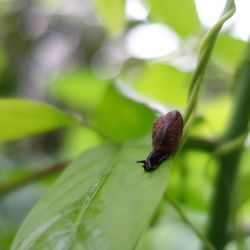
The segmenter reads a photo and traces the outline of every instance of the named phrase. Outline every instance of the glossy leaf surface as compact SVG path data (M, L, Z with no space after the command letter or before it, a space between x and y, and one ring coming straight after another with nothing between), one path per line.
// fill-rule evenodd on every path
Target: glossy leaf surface
M86 152L74 161L66 170L50 190L38 203L31 212L23 224L13 244L12 249L104 249L116 249L125 250L134 249L142 233L149 222L151 217L161 198L166 186L166 180L171 160L166 162L158 169L151 173L146 173L135 161L139 159L143 159L150 150L148 138L135 142L130 142L123 145L111 144L102 146Z

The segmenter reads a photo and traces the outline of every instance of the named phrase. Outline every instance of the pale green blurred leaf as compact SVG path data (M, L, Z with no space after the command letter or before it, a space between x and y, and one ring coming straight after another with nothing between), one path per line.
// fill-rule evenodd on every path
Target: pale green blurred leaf
M68 105L76 108L80 108L85 110L95 110L104 94L108 86L107 81L98 79L90 70L84 69L86 70L79 70L70 72L63 74L53 83L51 85L49 89L49 94L53 97L59 101Z
M226 33L224 33L219 36L215 45L214 50L214 58L217 62L223 66L228 68L231 70L235 70L235 69L241 61L242 57L246 44L246 42L237 39L233 37Z
M191 127L190 131L190 135L197 136L208 136L206 137L212 136L214 137L222 133L225 129L228 121L231 108L231 101L229 97L229 96L224 95L226 96L219 96L219 97L209 101L210 102L201 103L199 110L203 115L204 122L202 122Z
M196 31L200 28L200 23L198 18L194 1L192 0L179 1L171 0L164 1L160 0L146 0L151 8L150 15L151 20L164 22L171 27L180 35L184 37Z
M1 15L7 13L11 10L11 5L12 7L11 2L7 1L0 1L0 13Z
M126 23L125 14L125 0L109 0L108 2L105 0L93 0L93 2L97 12L104 23L108 31L113 32L117 32L121 31L124 27Z
M160 213L159 217L153 224L150 228L146 230L138 244L136 250L196 250L200 249L201 243L199 239L192 230L191 228L184 224L179 215L176 211L170 204L163 200L160 207ZM188 206L184 206L184 211L197 228L201 229L204 225L205 213L198 212L189 208Z
M108 136L112 138L117 141L123 141L131 138L135 138L143 135L150 132L152 128L152 124L156 116L155 112L150 108L144 104L138 102L124 95L115 85L111 85L105 95L97 111L96 120L96 126Z
M200 243L196 236L192 232L190 229L181 222L178 221L174 222L168 220L169 224L165 223L152 228L145 233L136 250L184 250L182 249L189 250L199 250Z
M42 103L21 99L0 99L0 112L1 116L0 123L0 141L7 141L45 132L57 129L75 124L76 120L69 115L52 106Z
M169 105L180 107L184 107L186 103L186 99L188 91L188 79L190 74L186 72L183 72L172 66L164 64L156 63L147 65L139 78L135 82L135 88L143 94L156 100L160 102L165 103Z
M215 161L209 153L201 151L193 150L183 151L179 156L175 158L175 167L171 173L171 177L168 184L168 191L170 195L181 201L190 207L199 211L207 211L209 207L213 188L213 179L215 175L217 170L217 166Z
M138 141L130 142L123 145L111 144L102 146L86 152L74 161L66 170L45 196L38 202L24 222L13 244L12 249L98 249L107 250L114 249L125 250L134 249L142 233L149 222L152 215L162 196L166 186L166 179L169 171L170 161L165 162L157 171L150 173L144 172L143 168L135 163L136 160L145 158L151 147L149 138Z
M103 144L103 140L98 133L88 128L86 128L82 126L75 126L66 130L62 143L63 144L61 149L60 150L60 155L65 159L70 159L77 156L78 155L85 150L101 144L102 142Z

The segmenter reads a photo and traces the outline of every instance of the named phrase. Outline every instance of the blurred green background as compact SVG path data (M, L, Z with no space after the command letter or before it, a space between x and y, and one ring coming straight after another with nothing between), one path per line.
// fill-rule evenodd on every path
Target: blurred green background
M85 150L112 140L120 142L143 136L151 132L153 122L157 115L172 108L178 108L182 113L185 109L190 77L197 63L197 53L200 40L220 15L225 1L201 1L126 0L92 0L0 0L0 90L1 98L24 98L48 103L65 111L81 120L84 126L75 126L27 138L0 143L0 189L6 184L59 162L72 159ZM233 21L229 22L219 36L206 74L198 108L198 116L191 128L190 138L200 138L212 141L224 131L231 108L231 92L234 88L232 81L236 69L242 58L249 31L250 20L245 10L250 7L247 1L236 1L238 11ZM213 186L213 182L218 163L211 152L187 145L175 159L168 186L169 193L181 203L194 224L205 230ZM27 214L38 199L58 175L54 174L13 189L10 193L0 192L0 250L8 249L18 228ZM176 212L167 201L163 201L152 226L148 229L139 245L139 249L158 250L178 250L199 249L200 242L190 228L184 225ZM241 161L240 179L235 212L235 228L239 225L249 230L250 224L249 177L250 151L247 143ZM250 238L241 235L227 245L227 249L250 249ZM181 236L183 241L177 240Z

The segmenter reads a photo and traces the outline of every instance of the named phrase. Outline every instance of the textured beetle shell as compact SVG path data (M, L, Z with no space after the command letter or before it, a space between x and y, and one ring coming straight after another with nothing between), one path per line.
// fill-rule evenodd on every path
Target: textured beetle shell
M153 129L152 138L153 140L152 144L153 148L155 151L166 152L171 152L176 151L180 143L181 138L183 129L183 119L180 113L180 112L175 110L170 112L165 115L160 117L154 122Z

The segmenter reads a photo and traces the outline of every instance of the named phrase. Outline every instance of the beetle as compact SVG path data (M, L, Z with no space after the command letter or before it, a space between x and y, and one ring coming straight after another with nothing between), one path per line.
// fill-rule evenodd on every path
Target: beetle
M145 160L140 160L136 163L142 163L142 166L146 172L152 171L158 168L162 162L169 158L174 152L178 149L182 135L183 128L184 124L182 116L178 110L171 111L164 115L159 117L153 124L152 139L152 145L153 149Z

